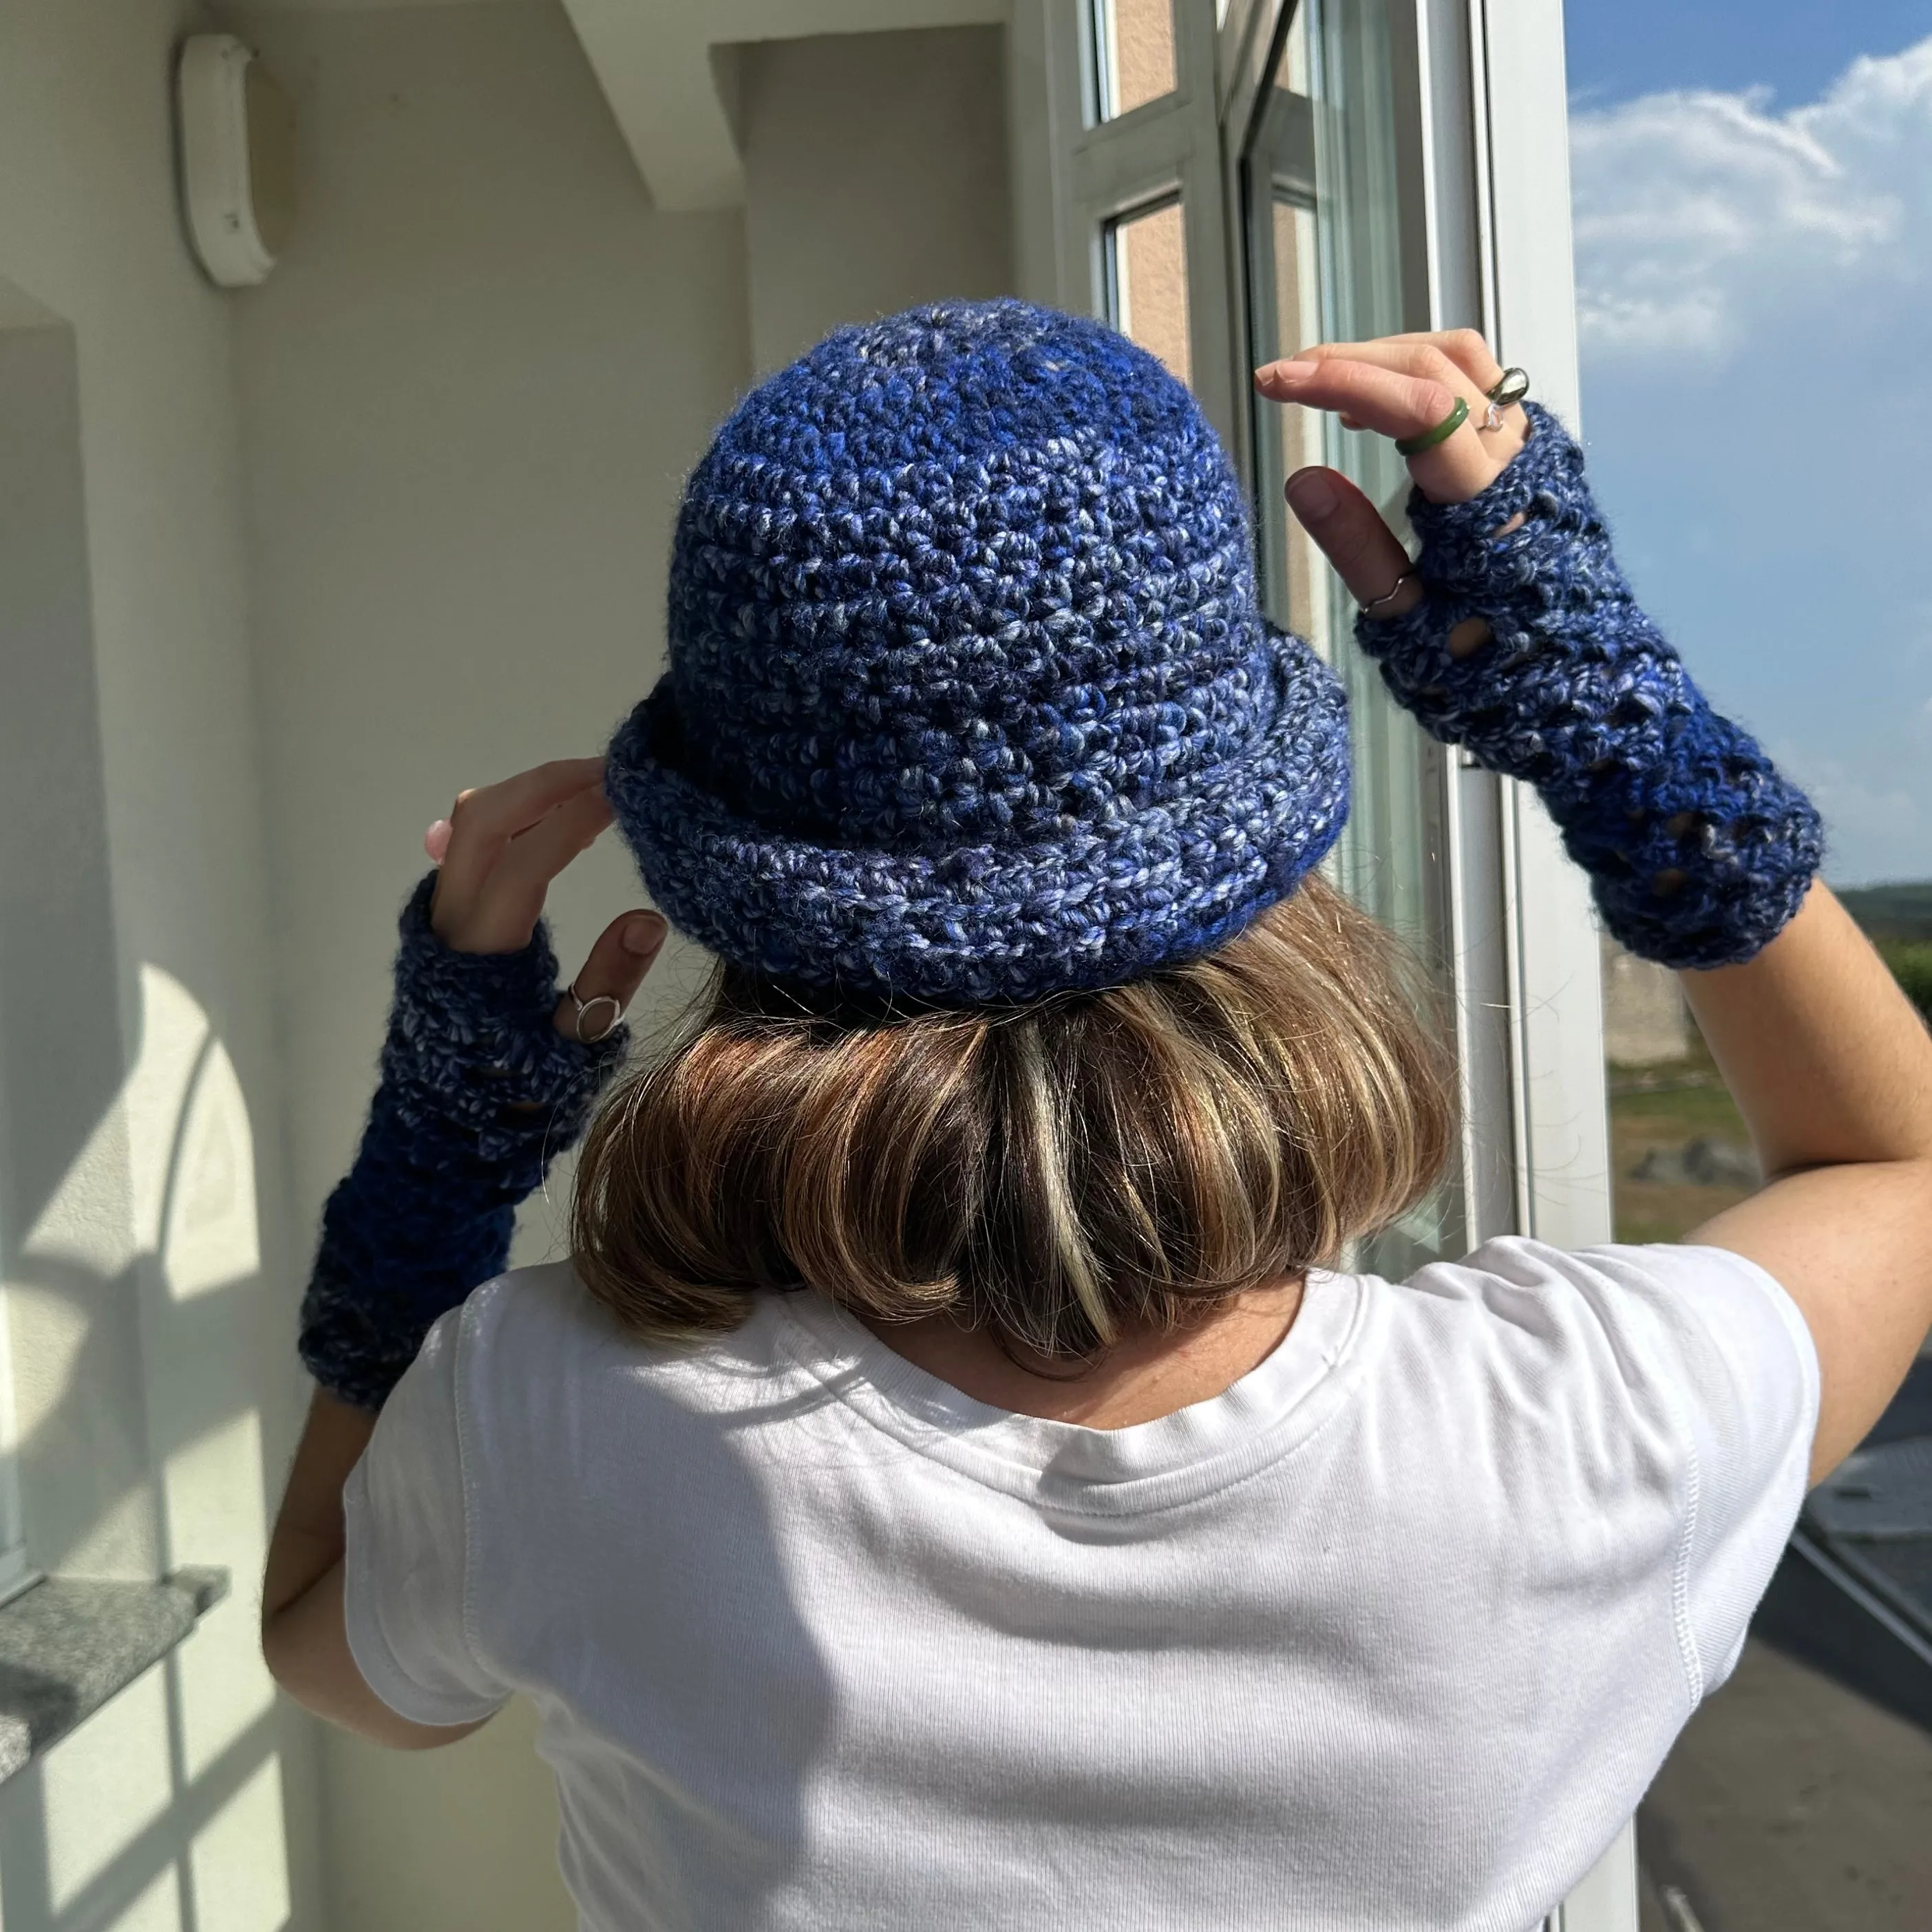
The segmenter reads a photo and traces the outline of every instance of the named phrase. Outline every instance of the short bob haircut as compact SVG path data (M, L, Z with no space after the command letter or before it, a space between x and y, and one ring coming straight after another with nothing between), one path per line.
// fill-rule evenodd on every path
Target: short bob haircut
M808 1287L878 1322L946 1315L1037 1358L1091 1359L1130 1328L1177 1329L1237 1294L1337 1261L1348 1243L1387 1227L1427 1195L1445 1168L1454 1135L1454 1085L1438 1021L1412 961L1388 933L1316 875L1210 955L1121 986L1006 1007L900 1012L794 992L721 964L664 1054L622 1082L589 1133L578 1172L572 1227L578 1268L592 1294L640 1336L670 1340L734 1329L760 1294Z

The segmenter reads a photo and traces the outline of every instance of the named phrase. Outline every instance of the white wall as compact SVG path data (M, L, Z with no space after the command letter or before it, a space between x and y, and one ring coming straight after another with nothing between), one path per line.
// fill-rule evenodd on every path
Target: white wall
M288 1354L296 1273L286 1222L227 307L190 266L175 216L169 98L171 44L193 12L168 0L10 0L0 14L0 280L5 283L7 433L35 449L38 488L13 495L8 513L41 519L35 544L0 554L0 604L21 624L5 634L10 784L37 758L60 807L42 818L43 851L9 835L0 954L0 1072L9 1174L0 1219L11 1308L27 1535L37 1563L78 1573L146 1577L181 1562L230 1564L237 1590L183 1648L0 1791L0 1888L8 1932L56 1925L258 1931L316 1923L311 1727L275 1707L254 1636L266 1513L298 1419L301 1385Z
M681 480L755 364L794 353L835 322L935 294L991 292L1007 285L1000 44L992 32L872 35L751 50L745 104L750 197L744 213L669 216L654 212L560 8L546 3L247 16L248 32L296 99L304 208L296 241L271 281L237 303L235 322L281 988L286 1003L290 1139L297 1224L307 1227L350 1155L374 1076L395 908L421 868L420 832L456 792L547 757L593 751L660 670L664 567ZM526 1711L517 1709L458 1748L428 1757L391 1757L332 1736L325 1756L333 1922L364 1932L436 1924L530 1932L572 1923L554 1868L554 1808ZM559 888L555 921L566 970L639 889L614 839ZM694 988L702 958L680 949L654 975L659 1008ZM555 1244L554 1217L526 1215L520 1255Z
M296 99L303 208L293 244L272 280L236 303L235 323L282 994L286 1002L294 1201L304 1228L350 1156L375 1074L397 907L424 867L421 832L458 791L550 757L594 752L659 670L665 560L681 478L748 377L742 221L736 214L665 217L654 212L560 8L512 4L249 16L247 32ZM449 1751L398 1757L332 1733L325 1749L332 1923L356 1932L443 1926L531 1932L574 1924L556 1873L550 1775L532 1754L530 1714L520 1708ZM568 973L605 921L642 897L622 848L611 838L560 886L554 922ZM542 1252L554 1238L540 1213L521 1252Z
M44 1566L143 1577L182 1562L230 1564L238 1591L184 1648L0 1793L0 1883L8 1929L463 1926L529 1932L570 1923L551 1856L555 1813L524 1712L432 1758L384 1756L314 1732L271 1696L253 1635L262 1535L300 1414L292 1324L316 1209L349 1156L374 1075L394 908L420 868L419 832L459 787L598 743L658 670L664 559L681 477L755 367L789 356L833 323L938 295L994 293L1010 282L1000 45L990 30L871 35L748 51L745 110L750 200L742 215L655 212L554 2L229 13L296 97L304 206L293 248L263 289L219 296L190 267L174 211L167 82L178 32L214 23L166 0L8 0L0 36L0 406L16 443L0 470L0 616L9 629L8 836L0 842L0 1238L10 1283L28 1535ZM557 895L566 967L638 890L614 842ZM692 988L702 962L681 951L658 969L660 1006ZM521 1251L555 1240L540 1210Z
M782 366L840 322L866 320L924 301L1010 293L1014 287L1001 28L974 26L765 42L743 50L741 76L752 353L759 370Z

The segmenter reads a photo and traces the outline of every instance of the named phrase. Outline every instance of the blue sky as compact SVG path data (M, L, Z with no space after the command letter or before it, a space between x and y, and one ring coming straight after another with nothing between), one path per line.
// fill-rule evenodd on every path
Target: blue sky
M1767 86L1783 106L1812 100L1859 54L1892 54L1932 33L1931 0L1566 0L1565 20L1573 97L1616 101L1653 92L1690 88L1736 91Z
M1750 725L1820 801L1832 832L1827 874L1840 884L1932 876L1932 575L1923 568L1932 513L1932 1L1568 0L1573 167L1586 438L1598 484L1634 583L1717 701Z

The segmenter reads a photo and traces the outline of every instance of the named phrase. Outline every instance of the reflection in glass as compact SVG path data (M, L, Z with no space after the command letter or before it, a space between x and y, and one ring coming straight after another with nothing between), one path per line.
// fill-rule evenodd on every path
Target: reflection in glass
M1109 121L1174 91L1177 83L1174 22L1171 0L1090 0L1097 120Z
M1157 357L1184 383L1191 380L1186 266L1182 205L1178 199L1118 218L1106 230L1106 281L1110 322L1118 328Z
M1274 242L1275 342L1268 353L1273 358L1288 357L1322 340L1317 216L1312 201L1277 188L1269 206ZM1331 611L1325 565L1310 537L1286 512L1285 507L1276 520L1282 525L1287 628L1315 644L1324 657L1332 658ZM1325 460L1324 436L1322 420L1307 411L1279 412L1280 465L1284 478L1299 469Z

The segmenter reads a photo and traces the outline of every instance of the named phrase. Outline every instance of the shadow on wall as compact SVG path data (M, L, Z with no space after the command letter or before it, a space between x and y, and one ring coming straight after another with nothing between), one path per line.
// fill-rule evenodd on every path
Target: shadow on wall
M106 1106L8 1263L8 1318L19 1360L17 1454L35 1563L48 1570L82 1575L124 1568L134 1550L152 1550L142 1574L220 1553L242 1586L193 1640L23 1774L20 1797L9 1792L0 1866L9 1922L58 1926L111 1924L158 1886L175 1893L178 1924L279 1928L290 1905L272 1687L256 1649L254 1582L266 1543L266 1480L258 1415L246 1396L236 1333L260 1282L250 1121L233 1066L193 996L160 968L142 968L140 1047L131 1071ZM142 1342L152 1399L144 1417L142 1379L126 1373L130 1333ZM63 1820L91 1819L85 1834Z
M290 1911L278 1720L255 1637L256 1590L266 1533L266 1472L250 1370L262 1322L282 1318L260 1294L252 1126L239 1078L200 1004L166 971L146 965L124 1000L112 909L72 332L12 292L0 290L0 632L8 640L8 702L0 707L0 1247L13 1371L7 1460L18 1472L28 1557L46 1571L149 1578L180 1564L225 1563L240 1586L162 1669L151 1671L0 1790L0 1898L10 1932L122 1924L274 1932ZM118 1017L130 1004L139 1036L130 1060Z
M164 1926L176 1932L280 1932L292 1911L278 1709L255 1636L271 1490L250 1366L267 1351L292 1358L293 1296L263 1292L254 1126L242 1081L208 1013L188 985L157 964L140 964L128 998L119 983L80 487L72 336L58 325L0 329L0 407L15 440L0 456L0 633L10 639L9 703L0 710L0 1257L14 1369L8 1459L19 1470L32 1561L46 1571L149 1578L183 1563L225 1563L237 1586L182 1646L0 1789L0 1904L9 1932L90 1932ZM747 1833L762 1849L742 1870L746 1900L784 1882L800 1846L799 1781L818 1743L828 1694L772 1550L760 1590L741 1595L746 1654L762 1647L793 1685L818 1685L745 1768ZM370 1760L338 1811L388 1804L418 1829L446 1804L460 1809L448 1834L507 1864L506 1895L556 1892L555 1859L547 1844L533 1875L532 1816L477 1816L463 1758L530 1748L527 1706L494 1732L429 1761L334 1739L330 1746ZM556 1614L585 1620L585 1646L619 1652L637 1606L620 1590L551 1568L524 1578ZM452 1874L428 1861L416 1898L363 1899L354 1870L334 1876L336 1923L447 1923ZM701 1738L711 1713L690 1700L692 1674L652 1670L647 1688L662 1721ZM636 1471L608 1468L584 1486L610 1508L636 1493ZM688 1588L688 1569L668 1564L662 1587Z

